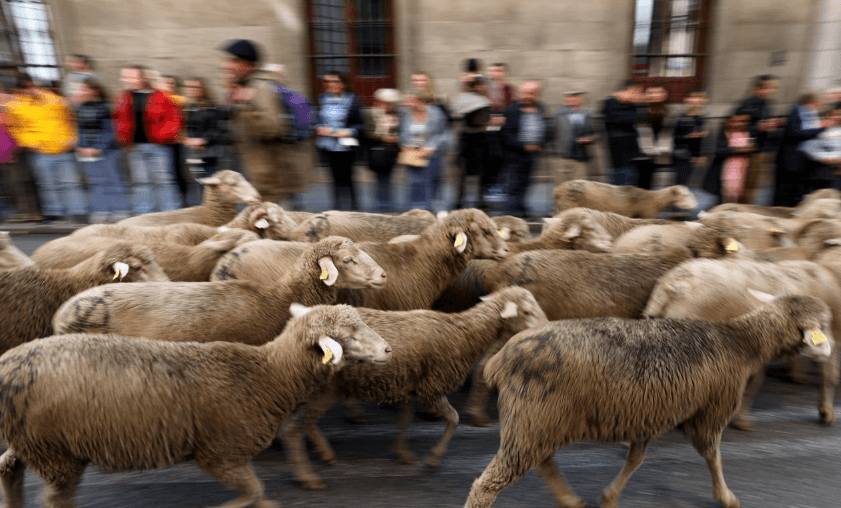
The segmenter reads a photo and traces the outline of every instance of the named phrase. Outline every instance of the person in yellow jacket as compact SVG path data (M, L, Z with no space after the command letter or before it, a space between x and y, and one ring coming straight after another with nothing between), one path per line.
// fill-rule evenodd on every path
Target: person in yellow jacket
M37 86L29 76L19 76L17 84L17 89L13 97L5 106L9 121L10 132L20 146L32 152L30 160L37 187L43 214L47 220L67 219L84 221L87 213L87 199L81 184L81 179L74 158L74 148L77 142L77 131L72 109L63 98L47 89Z

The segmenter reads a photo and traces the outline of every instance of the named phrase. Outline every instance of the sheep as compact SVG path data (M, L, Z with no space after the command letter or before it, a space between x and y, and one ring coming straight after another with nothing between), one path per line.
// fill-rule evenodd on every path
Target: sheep
M287 239L298 241L315 241L328 235L336 235L346 237L357 242L371 241L376 242L386 242L393 237L410 234L419 234L428 227L436 223L436 217L428 211L419 210L409 212L396 216L372 213L339 211L330 211L315 215L300 223L289 235Z
M38 250L33 257L42 268L67 268L112 245L124 244L137 246L144 245L150 248L159 264L171 281L190 282L208 281L212 271L221 257L236 247L260 239L255 233L237 228L221 232L194 246L189 246L171 243L154 242L138 243L106 237L91 237L81 241L49 243Z
M537 238L519 243L508 243L508 248L512 255L527 251L547 249L582 250L593 252L610 252L613 246L611 236L589 215L574 224L568 224L557 219L549 219L542 233ZM437 298L433 306L434 309L449 312L458 312L468 309L479 302L479 297L488 293L485 284L486 275L497 266L498 262L487 260L471 260L464 271L449 284Z
M299 224L279 205L269 202L251 203L228 223L223 226L227 228L239 228L248 230L258 233L261 238L276 240L287 240L291 238L291 233Z
M45 480L45 506L74 506L72 499L88 462L107 472L160 468L193 459L204 472L239 492L239 498L223 506L279 508L281 504L266 499L263 486L250 464L255 455L269 446L281 422L318 387L346 365L354 362L387 363L391 355L389 345L348 306L321 306L308 309L292 305L295 316L283 332L266 345L257 347L225 342L207 344L173 343L111 335L62 335L41 339L14 349L0 357L0 436L10 447L0 459L0 472L6 508L22 508L24 468L29 466Z
M755 259L770 261L799 260L812 260L825 250L841 244L841 222L825 219L815 219L807 222L798 230L793 233L796 245L792 247L778 247L755 251L750 254Z
M28 268L0 272L0 328L3 332L0 339L0 353L25 342L54 334L51 322L53 316L63 303L82 291L101 285L114 286L111 282L165 281L169 280L159 266L150 250L142 246L115 245L106 249L74 266L64 270Z
M643 254L660 254L677 249L682 249L690 253L698 245L707 245L715 242L722 236L722 232L717 228L706 226L696 222L684 222L667 225L648 225L632 229L618 238L615 243L612 252L618 254L638 253ZM731 248L739 251L738 243L734 243Z
M666 225L675 223L675 221L664 219L635 219L614 213L578 207L569 209L561 212L546 222L556 222L561 230L580 227L581 224L594 220L603 228L607 231L614 240L631 229L645 225L658 224Z
M734 238L750 249L759 250L777 247L786 247L793 246L792 232L801 229L803 222L796 219L785 219L750 213L726 211L722 212L699 213L699 223L729 232Z
M654 191L631 186L620 186L600 182L584 180L571 180L558 185L553 191L553 195L556 205L556 213L575 207L584 207L621 214L629 217L647 219L654 218L662 212L671 207L677 207L682 209L693 210L698 207L697 200L689 189L681 184Z
M807 294L821 299L831 308L833 317L833 333L841 333L841 249L835 248L828 251L815 262L803 261L790 261L775 263L747 259L729 260L694 260L683 264L661 277L652 291L643 313L645 317L695 318L710 321L724 321L748 312L752 307L753 299L746 291L750 288L773 294ZM825 424L832 424L836 419L833 406L834 388L839 382L837 351L833 350L833 360L822 364L820 394L818 408L821 419ZM746 430L753 428L748 416L753 398L763 379L760 372L745 393L743 403L733 422L734 427Z
M499 229L498 230L505 241L511 243L517 243L526 241L532 239L531 231L528 222L521 218L509 215L490 217Z
M833 339L827 336L831 313L821 300L804 296L781 297L747 315L720 324L693 320L629 320L613 318L559 321L525 331L513 337L486 365L486 377L499 391L500 447L480 477L473 484L464 508L488 508L500 492L535 466L559 506L582 507L587 504L569 488L552 458L557 448L582 439L606 442L631 441L624 468L601 495L599 507L616 507L624 485L644 459L647 446L651 439L678 427L706 461L712 477L713 497L726 508L739 508L740 502L726 484L721 470L720 437L736 408L747 377L757 367L775 356L803 351L817 358L826 358Z
M283 277L294 264L296 259L312 244L304 242L265 240L258 240L236 248L225 254L218 260L210 275L209 281L240 280L262 281L269 277Z
M324 484L310 466L303 443L302 429L311 437L323 460L333 463L335 455L326 438L318 431L317 424L320 417L341 397L372 400L378 403L401 402L400 427L395 447L399 464L414 464L414 458L406 443L406 431L411 419L413 397L447 420L446 430L426 458L426 466L438 466L460 418L446 397L459 388L479 357L495 343L502 344L518 331L546 323L546 317L530 293L522 288L507 288L487 298L477 306L458 314L448 314L426 310L404 312L384 311L361 308L357 309L363 321L384 338L393 348L392 360L387 366L373 368L363 365L350 366L331 380L329 384L313 395L281 435L290 460L294 464L295 478L307 488L323 488Z
M308 306L335 303L337 287L382 287L386 281L386 274L372 259L349 240L341 237L330 237L309 246L284 278L268 278L261 283L236 280L227 281L155 284L138 284L87 290L77 295L59 308L52 320L57 333L111 333L148 337L162 340L207 342L217 340L248 343L254 345L264 344L279 334L290 317L288 310L290 303L297 302Z
M236 204L248 203L260 200L259 192L240 174L230 170L221 170L208 177L195 179L204 186L202 204L197 206L185 208L173 211L151 213L128 218L117 223L121 225L146 226L158 226L182 223L196 223L216 227L221 226L232 220L237 215Z
M35 267L36 263L29 257L17 248L13 243L8 232L4 231L0 231L0 271L5 270L9 270L18 268Z
M806 195L796 207L762 206L749 204L729 203L720 204L710 209L709 212L722 211L734 211L754 213L775 217L784 218L800 217L804 218L837 218L841 212L841 191L830 188L818 190Z

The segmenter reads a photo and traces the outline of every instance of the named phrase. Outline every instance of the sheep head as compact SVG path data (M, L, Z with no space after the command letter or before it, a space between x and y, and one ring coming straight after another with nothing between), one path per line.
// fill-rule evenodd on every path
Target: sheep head
M315 253L318 267L318 278L326 285L349 289L364 289L368 288L381 289L386 284L386 273L372 258L349 239L341 237L333 236L320 241L311 247L313 253Z
M120 242L104 250L98 254L99 258L98 263L103 271L111 276L111 280L123 282L166 282L171 281L156 260L152 252L148 247L124 242Z
M591 252L610 252L613 248L613 238L595 219L590 213L565 213L558 217L544 219L545 225L541 236L547 237L552 241L557 241L560 246L566 246L574 250L585 250Z
M254 204L246 209L248 226L250 230L258 234L260 238L276 240L288 240L290 237L290 232L297 227L297 223L277 204L269 202L262 202L264 203Z
M675 185L663 190L669 192L671 204L679 209L691 210L697 209L698 203L693 193L685 185Z
M37 266L35 263L12 243L9 232L3 231L0 234L0 270L5 270L18 268L33 267Z
M456 253L470 259L490 259L498 261L505 259L509 251L505 242L498 231L497 227L485 213L477 209L465 209L452 212L439 221L439 230L444 232Z
M791 338L783 352L787 354L799 353L819 362L827 361L830 357L835 344L834 339L831 334L831 313L829 308L824 302L817 298L803 295L787 295L778 297L765 293L753 290L749 288L748 292L756 299L759 304L765 303L781 315L789 318L797 331Z
M548 318L530 291L517 286L510 286L481 298L484 302L497 308L504 324L503 328L508 338L521 331L548 323Z
M229 170L221 170L208 177L195 179L196 181L204 186L206 191L210 191L215 193L222 197L222 200L234 203L244 203L259 202L261 197L256 189L239 173Z
M326 365L331 365L337 370L349 363L363 363L386 364L391 358L391 348L383 338L363 322L356 310L347 305L306 307L294 302L290 307L292 321L287 325L287 329L303 330L303 340L312 346L315 352L314 360ZM304 327L294 328L299 320Z
M531 239L531 234L528 223L524 220L520 218L507 215L492 217L492 219L498 228L499 235L507 242L521 242Z

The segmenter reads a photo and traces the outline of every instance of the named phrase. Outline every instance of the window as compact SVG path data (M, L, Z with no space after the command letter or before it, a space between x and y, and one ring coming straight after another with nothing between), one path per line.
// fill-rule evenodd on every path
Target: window
M669 90L669 101L678 101L691 90L704 84L704 72L707 61L706 46L710 5L710 0L636 0L633 37L633 78L644 83L663 82Z
M323 91L321 79L326 72L343 72L349 76L353 90L365 103L370 103L375 89L395 86L394 21L393 0L308 0L307 5L310 41L310 67L313 98Z

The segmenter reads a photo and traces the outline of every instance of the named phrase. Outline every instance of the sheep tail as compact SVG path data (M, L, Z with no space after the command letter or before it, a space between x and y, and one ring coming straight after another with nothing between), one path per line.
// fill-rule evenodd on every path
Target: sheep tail
M676 283L669 281L658 283L653 291L642 314L645 317L652 318L663 317L670 305L682 290L677 286L683 283Z

